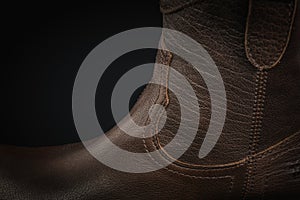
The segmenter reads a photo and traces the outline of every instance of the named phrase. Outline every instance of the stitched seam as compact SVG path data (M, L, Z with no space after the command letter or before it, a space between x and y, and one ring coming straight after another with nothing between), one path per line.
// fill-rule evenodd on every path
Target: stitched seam
M256 80L255 93L253 109L252 120L250 139L250 141L247 165L246 176L245 181L243 187L243 199L245 199L248 193L250 193L253 189L254 184L252 175L253 176L255 175L256 167L256 163L255 156L257 153L257 148L260 138L261 130L262 126L263 112L264 107L265 95L267 79L267 72L263 70L257 71Z
M283 151L279 153L277 153L266 161L265 160L265 164L267 168L270 164L270 161L277 160L275 159L279 158L285 154L291 152L291 151L295 151L300 149L299 147L295 147L297 148L288 148ZM263 185L262 186L261 199L264 199L266 193L268 189L270 180L270 175L271 177L270 173L267 173L264 177ZM267 157L265 156L260 156L257 160ZM277 149L278 151L282 149L282 145L279 149Z
M286 144L288 144L291 140L292 139L293 139L298 136L299 138L299 134L300 132L297 132L293 134L282 141L278 143L277 144L272 146L272 147L261 152L260 152L255 156L257 161L268 156L272 153L279 151L283 148L287 146Z
M198 179L213 179L230 178L230 182L228 190L230 194L231 193L233 186L233 181L234 177L229 175L225 176L211 176L207 177L201 176L196 176L187 174L177 171L170 169L167 167L166 167L162 169L164 169L172 173L178 174L186 177ZM167 107L169 103L168 90L168 85L169 67L167 70L166 77L166 81L165 85L166 91L165 95L166 99L163 102L164 107ZM145 139L143 139L143 143L146 151L151 159L157 164L160 166L163 166L153 158L149 152L148 147L146 143ZM167 57L168 55L166 62L163 63L164 65L169 66L172 60L172 55L170 52L166 51ZM160 111L158 119L156 122L156 127L155 131L153 135L155 136L157 134L158 130L158 123L161 117L163 112L161 111ZM155 143L154 138L153 136L152 138L152 143L156 150L158 150L158 148ZM159 80L160 84L161 84L162 79ZM162 86L160 89L160 93L161 91L161 90Z
M187 162L182 162L173 158L165 151L164 150L160 143L158 130L156 130L157 135L156 133L152 138L152 141L153 147L157 150L161 149L163 154L167 156L168 158L173 160L171 164L170 165L185 169L193 169L191 168L195 166L197 167L201 166L201 165L186 163ZM237 168L244 165L244 161L248 159L246 158L244 159L239 161L235 163L231 166L226 165L216 165L216 167L224 167L224 169L214 169L219 171L226 170L232 168L232 169ZM169 69L168 67L168 72L166 76L166 86L165 101L167 102L163 102L165 107L167 107L169 103L168 89L169 73ZM170 55L170 58L169 63L165 64L168 66L169 66L172 60L172 55L169 51ZM180 164L183 164L187 166L188 167L181 167ZM157 122L157 127L158 125L159 120ZM162 116L160 114L159 118ZM164 159L166 159L165 157ZM146 147L147 149L147 146Z
M228 192L226 193L230 194L232 191L234 183L234 177L229 175L223 176L211 176L207 177L203 176L198 176L186 174L182 172L177 171L170 169L167 167L163 168L163 169L174 174L180 175L186 177L197 179L215 179L230 178L230 182L229 187L227 190ZM169 103L168 89L169 73L169 67L168 67L166 75L166 83L165 87L166 91L165 96L166 97L164 101L163 102L164 106L167 107ZM152 141L152 144L155 149L158 150L158 148L155 144L155 142L154 140L157 133L158 135L158 123L161 117L163 112L162 111L157 115L159 115L158 119L156 122L156 128L154 134L151 141ZM143 139L144 146L146 151L151 159L157 164L160 166L163 166L153 158L149 152L145 139ZM169 66L172 60L172 56L173 57L171 53L167 51L168 52L166 52L168 56L166 62L162 64ZM163 79L160 79L160 85L162 80ZM160 86L160 92L161 90L162 86L161 88Z
M249 160L249 156L248 156L243 159L236 162L220 165L208 165L210 166L204 165L200 165L184 163L182 163L188 166L182 166L178 164L176 160L171 163L171 165L184 169L188 169L202 171L212 170L216 171L220 171L237 168L246 164L247 164L248 160ZM251 156L257 158L257 156L262 155L267 155L277 149L277 146L282 146L288 142L298 133L296 133L282 140L268 148L259 152L254 152L256 153ZM156 132L157 133L158 129L156 129L154 134L152 138L152 144L155 149L158 150L163 148L162 146L158 146L155 144L160 143L156 140L154 139L158 139L158 134L155 134ZM165 96L166 94L166 99L163 101L165 107L169 104L168 90L168 77L169 73L167 73L166 76L166 91ZM164 63L165 65L169 66L172 59L172 55L171 53L167 51L167 55L168 57ZM145 140L143 138L144 146L146 152L149 152L148 147ZM195 167L202 167L207 169L200 169ZM265 82L264 87L266 87L266 80L263 82ZM157 119L157 123L156 125L158 126L159 119L158 121ZM264 71L265 75L266 74L268 72ZM162 112L158 114L162 114ZM161 55L164 56L166 55ZM161 87L160 90L161 92ZM159 118L161 117L160 115Z
M163 57L163 61L162 64L168 66L170 64L172 57L171 53L167 51L163 50L163 46L161 50L160 48L160 51L165 51L160 53L160 56ZM155 129L153 131L153 137L152 136L151 140L153 144L153 139L157 133L158 128L159 124L159 121L163 113L162 111L159 111L159 113L157 113L158 117L155 123ZM145 134L143 140L142 138L144 148L145 150L148 154L151 159L152 160L157 164L160 166L162 165L154 159L151 155L149 150L145 139ZM162 79L163 81L162 74L163 74L161 71L159 81L160 86L159 90L159 94L156 99L155 101L155 105L157 103L159 98L161 95L161 93L163 86L161 86L162 84ZM167 58L165 54L167 54L168 57ZM149 115L148 118L146 119L149 119ZM150 131L152 132L151 129ZM155 147L154 144L153 146ZM167 60L164 60L165 59Z
M234 181L234 176L227 175L225 176L212 176L208 177L202 176L189 175L178 171L172 170L167 167L168 168L163 168L169 172L186 177L194 179L199 179L212 180L216 180L229 178L230 180L229 186L227 190L227 193L225 194L231 194L233 189Z
M190 167L210 167L209 171L210 170L218 171L226 170L231 168L233 169L242 166L248 162L249 158L249 156L248 156L243 159L239 161L233 163L229 163L232 165L230 167L229 164L219 165L214 166L198 165L187 164L189 167L182 166L178 165L177 161L172 162L171 166L172 165L183 169L189 169L201 171L201 169L189 168ZM299 133L296 133L282 140L268 148L259 152L255 152L252 156L253 159L254 157L259 159L260 156L264 157L265 154L266 156L276 150L280 149L294 137ZM263 95L265 95L266 84L267 80L267 72L265 71L260 72L266 75L265 80L261 81L263 82L259 88L258 86L258 88ZM158 136L156 133L155 135L152 139L153 147L158 150L159 149L163 148L162 146L158 146L155 144L159 142L154 140L156 137L156 140ZM166 99L167 105L169 102L168 93L166 89ZM171 62L171 55L169 59L169 62ZM260 111L261 109L260 107L256 110ZM210 169L214 167L218 167L218 168L212 169ZM147 149L148 148L145 144L145 148ZM207 169L202 170L207 172ZM263 106L264 105L259 104L259 106ZM166 82L166 88L168 87ZM219 168L220 167L225 167L223 168ZM276 147L280 146L279 147L279 148ZM168 76L167 79L168 81ZM265 98L264 96L263 99Z
M257 160L257 161L268 157L269 155L270 157L270 154L276 152L277 154L270 158L271 161L275 160L285 154L290 151L298 150L300 148L290 148L283 150L285 151L279 152L279 151L283 149L283 146L282 146L277 149L276 150L278 151L271 151L267 153L269 154L264 154L263 156L258 156L256 160Z
M180 175L186 177L196 179L209 179L207 180L221 179L230 178L231 180L229 190L231 193L233 186L233 184L234 176L227 175L223 176L200 176L185 174L185 173L170 169L171 168L165 167L162 169L165 170L174 174ZM160 163L149 154L149 156L151 159L153 161L158 165L162 167L163 167ZM147 152L149 152L148 149L147 150ZM147 148L147 146L145 147Z
M159 79L158 81L160 85L159 89L158 94L154 102L155 105L157 103L161 93L161 87L162 89L161 83L162 77L162 73L160 73ZM151 159L153 160L151 155L150 154L150 152L147 147L145 138L146 138L145 134L142 135L144 136L142 140L145 151L149 154L147 155L150 155ZM159 56L161 57L163 56L162 52L159 52ZM148 121L150 118L149 114L146 121ZM160 49L159 51L161 51Z
M166 80L165 85L165 90L166 90L165 94L165 98L162 103L165 108L167 107L169 103L168 90L168 82L169 70L169 66L172 60L172 54L170 52L166 51L166 53L168 57L166 57L166 61L163 64L167 66L168 66L166 75L165 80ZM159 134L158 130L159 128L159 122L162 116L163 112L163 110L161 110L158 114L158 121L157 119L156 124L153 136L151 139L152 144L154 148L154 149L159 150L160 148L156 145L155 140L157 136L157 134Z
M260 69L269 69L274 67L279 63L283 56L286 51L288 44L290 40L292 29L296 12L297 5L297 1L299 0L295 0L291 3L289 3L289 8L290 8L287 21L288 19L289 28L286 33L285 39L282 46L281 50L279 50L276 54L275 59L277 56L277 60L274 61L273 64L269 65L261 66L257 63L251 52L252 51L250 45L249 47L248 35L249 27L249 23L252 11L252 0L250 0L249 3L249 7L246 25L245 36L245 49L246 55L248 59L251 63L254 66Z
M291 140L298 136L299 138L299 134L300 132L297 132L295 133L272 146L267 149L266 149L255 154L255 155L252 156L255 157L255 160L258 161L261 159L265 158L271 154L274 153L281 151L284 148L291 142ZM207 169L203 169L191 168L180 166L173 163L169 164L172 166L173 166L186 170L191 170L199 172L203 171L207 172L208 171L224 171L232 168L233 169L245 165L247 161L248 163L249 157L248 155L247 157L240 161L237 165L231 166L224 168L216 168L212 169L212 168ZM278 157L284 154L289 151L291 150L289 149L280 153Z
M256 153L256 154L252 156L255 157L256 161L266 157L275 152L277 152L281 150L285 147L287 146L287 144L291 142L291 140L298 136L300 132L297 132L286 138L266 149ZM234 169L236 168L244 165L247 164L248 160L249 160L249 156L248 156L243 159L233 164L235 164L236 165L226 166L200 166L203 167L207 167L207 169L191 168L190 168L183 166L177 165L176 163L172 163L173 166L187 170L187 169L201 171L222 171L230 169ZM211 168L213 167L225 167L223 168Z

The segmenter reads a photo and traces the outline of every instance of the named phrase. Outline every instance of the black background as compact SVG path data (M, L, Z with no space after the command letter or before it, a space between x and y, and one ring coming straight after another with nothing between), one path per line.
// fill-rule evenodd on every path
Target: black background
M2 48L4 57L2 65L2 84L4 88L1 96L4 101L2 111L2 127L0 143L27 146L57 145L75 142L79 141L73 121L72 114L72 89L76 74L83 60L91 50L108 37L126 30L139 27L162 27L162 17L159 11L159 0L154 1L113 1L112 4L105 2L94 4L73 3L68 4L40 3L12 3L1 8L7 11L1 14L2 40ZM104 130L110 129L114 124L110 111L110 98L112 87L119 77L131 68L137 65L155 61L155 50L144 50L127 54L119 58L112 64L99 84L96 99L96 106L99 120ZM133 94L130 106L134 103L142 88ZM99 113L103 116L108 117L99 117Z

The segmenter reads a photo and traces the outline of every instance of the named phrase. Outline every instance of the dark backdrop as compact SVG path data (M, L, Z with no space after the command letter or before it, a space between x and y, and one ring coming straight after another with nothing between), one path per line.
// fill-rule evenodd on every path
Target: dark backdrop
M1 96L4 101L2 111L3 120L0 143L28 146L55 145L70 143L79 141L73 121L71 105L72 101L72 89L76 74L82 62L89 52L98 44L107 38L122 31L134 28L150 26L162 27L162 17L159 11L159 1L154 1L111 1L115 4L103 3L92 4L82 3L61 4L49 3L12 3L2 8L8 12L1 13L2 23L2 50L4 50L4 61L1 68L2 72L2 84L4 88ZM110 95L114 84L123 73L137 65L154 61L156 50L143 50L126 54L115 61L109 68L99 84L96 97L96 103L97 113L108 117L99 117L99 121L105 130L110 129L115 123L111 116L110 105ZM133 94L130 105L132 106L143 87Z

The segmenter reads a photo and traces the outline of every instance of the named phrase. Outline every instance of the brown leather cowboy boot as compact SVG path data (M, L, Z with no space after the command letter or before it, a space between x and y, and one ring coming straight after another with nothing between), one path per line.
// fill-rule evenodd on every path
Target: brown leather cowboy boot
M192 86L197 96L201 113L199 121L192 121L200 125L196 136L188 150L179 159L173 160L166 151L161 151L161 158L172 160L173 163L159 170L147 173L128 173L115 170L100 163L80 143L54 147L29 148L6 146L0 146L0 199L225 199L241 199L282 197L287 199L299 195L300 181L299 171L300 165L300 109L300 80L300 9L296 0L253 0L249 2L244 0L227 0L219 1L193 0L189 1L171 0L161 0L161 10L164 15L164 27L177 30L190 36L204 47L216 64L223 79L226 91L227 103L226 118L222 133L214 147L208 155L199 159L199 150L204 141L211 117L211 98L203 78L188 62L168 51L168 45L174 45L169 38L164 38L167 42L164 50L158 52L157 62L167 65L184 75ZM166 122L161 131L150 130L157 135L147 139L131 137L116 127L106 134L114 144L125 150L132 152L143 153L151 152L163 148L173 139L180 124L180 107L178 97L168 90L168 69L155 67L153 78L166 86L149 84L131 112L131 116L138 125L145 125L149 123L148 111L152 104L160 104L165 107L167 114ZM102 136L91 141L97 146L105 149L106 143ZM105 151L95 150L101 156L105 156ZM184 136L188 137L191 130L187 128ZM160 116L155 116L158 124ZM161 161L153 159L153 163ZM182 87L179 81L177 87Z

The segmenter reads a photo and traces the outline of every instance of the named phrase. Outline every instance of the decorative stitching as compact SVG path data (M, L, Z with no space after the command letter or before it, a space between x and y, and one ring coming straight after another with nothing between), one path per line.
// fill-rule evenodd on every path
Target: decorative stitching
M261 159L265 158L271 154L277 152L281 150L285 147L289 145L286 144L291 140L298 136L299 138L300 131L297 132L286 138L274 145L256 154L255 157L257 161ZM287 149L287 151L280 152L284 154L286 152L290 150L291 149Z
M168 167L164 167L163 169L168 171L169 172L186 177L197 179L215 179L230 178L230 182L228 190L227 189L229 195L232 192L234 180L234 176L227 175L225 176L198 176L186 174L185 173L173 170ZM166 88L165 97L166 97L163 102L164 107L167 107L169 103L168 90L168 84L169 72L169 68L167 69L165 90ZM143 139L143 144L145 148L145 149L149 156L154 162L160 166L163 166L153 158L149 152L145 139ZM165 63L162 63L167 66L169 66L172 60L172 54L166 50L167 58ZM158 133L158 123L161 117L163 112L161 111L162 112L158 113L159 116L157 121L156 122L156 127L155 131L154 136ZM156 150L160 149L156 146L154 139L154 137L152 137L152 144L153 146ZM161 93L162 86L161 88L160 86L159 94ZM158 100L160 95L158 95L158 96L155 102ZM160 84L161 84L162 79L159 80ZM174 165L174 166L179 167L181 166ZM171 166L173 164L172 162Z
M253 112L251 130L250 141L248 157L247 165L246 176L243 188L243 199L245 199L248 193L252 191L254 185L252 176L255 174L256 168L256 160L254 156L255 156L257 152L257 148L260 138L261 130L262 126L263 112L265 99L265 95L267 80L267 72L263 70L259 70L257 73L256 77L255 96L253 108Z
M232 190L234 177L232 176L226 175L228 176L211 176L207 177L203 176L196 176L182 173L182 172L177 171L170 169L167 167L163 168L164 169L172 173L178 174L186 177L198 179L215 179L230 178L230 182L228 190L230 194ZM163 103L164 107L167 107L169 103L168 92L168 85L169 67L167 70L166 76L167 74L165 86L166 90L165 95L166 99L164 99ZM163 52L167 55L166 60L166 62L163 62L164 65L169 66L172 60L172 54L169 52L167 51ZM143 139L143 144L145 148L145 150L153 161L160 166L163 166L153 158L150 153L147 146L145 139ZM162 112L158 113L159 116L157 121L156 122L156 128L154 134L155 136L158 132L158 123L161 117L163 112L161 111ZM160 149L156 146L156 145L153 139L155 137L152 137L152 143L156 150ZM161 84L162 79L160 77L159 83ZM162 86L161 88L160 86L159 94L161 93ZM160 95L158 95L158 96L155 102L158 100ZM163 55L161 56L166 56L164 55Z
M157 103L159 98L161 94L161 90L162 86L161 87L162 81L161 83L162 79L162 74L164 73L160 73L159 79L158 81L160 85L159 86L159 91L157 96L154 102L155 105ZM147 153L149 153L149 151L147 147L145 137L146 139L145 134L143 134L144 138L142 139L144 147ZM163 52L160 51L162 51L160 48L159 52L160 50L159 55L160 57L164 57ZM156 127L159 121L157 120L155 124L156 124ZM146 120L147 122L149 119L149 115ZM162 64L164 64L163 62ZM154 133L155 135L155 132Z
M274 67L279 63L283 56L286 51L288 44L290 40L292 29L296 12L297 5L297 1L299 0L294 0L293 3L289 3L289 7L290 9L287 20L288 20L289 28L286 33L284 44L282 47L281 51L276 52L276 56L274 56L279 58L270 65L260 66L256 61L251 52L251 47L250 49L248 39L249 23L252 11L252 0L249 0L249 6L247 20L246 24L245 37L245 49L246 55L251 64L256 67L260 69L260 70L265 69L270 69Z
M238 161L227 164L207 165L192 164L190 163L182 162L171 157L163 148L160 144L158 133L158 123L161 117L162 112L160 113L159 114L159 120L158 120L156 125L157 127L155 132L153 135L152 139L153 147L157 150L161 149L164 154L169 158L173 160L173 162L169 165L174 165L174 166L187 169L187 167L181 167L180 164L188 166L188 168L199 167L201 167L206 168L204 167L211 168L219 168L214 170L220 170L218 171L226 170L232 168L237 168L243 165L244 165L244 163L247 158ZM165 98L162 104L166 107L165 108L168 106L169 102L168 88L169 74L169 67L167 73L166 77L165 89L166 87ZM164 64L167 66L169 66L171 62L173 57L172 55L168 50L167 52L169 53L168 56L169 61ZM225 169L220 169L223 168Z
M180 166L179 163L178 164L176 160L170 165L175 166L184 169L191 169L201 171L205 171L209 170L220 171L227 170L231 168L233 169L242 166L246 164L250 158L248 156L238 161L221 165L199 165L189 164L186 166ZM252 158L258 160L267 156L271 153L276 150L280 150L288 142L299 134L297 131L296 133L288 137L273 145L266 149L256 153L252 155ZM172 56L169 51L167 55L165 55L167 58L167 62L163 63L168 66L171 61ZM161 146L157 146L155 140L154 142L154 137L152 137L152 143L153 147L157 150L162 148ZM168 93L166 89L166 101L165 99L164 101L164 105L167 106L169 102L168 97ZM144 147L147 153L148 151L149 153L148 147L145 140L143 138ZM155 132L153 136L157 136L157 132ZM156 125L158 125L159 120L158 119ZM160 84L162 79L160 76ZM158 95L157 99L158 101L158 99L160 95ZM167 82L166 84L166 88L167 88ZM161 88L160 88L160 94L161 92ZM168 77L168 72L167 75ZM198 168L201 167L200 169Z
M230 168L236 168L244 165L251 159L253 163L260 159L264 158L273 152L281 150L283 146L296 136L299 134L296 133L284 139L272 146L260 152L253 152L252 156L248 156L243 159L233 163L227 163L229 164L211 166L205 165L201 166L197 165L194 167L202 167L207 169L196 169L198 172L203 171L211 170L212 171L222 171L227 170ZM194 176L170 169L167 167L163 168L170 172L181 175L186 177L195 178L209 178L216 179L220 177L222 178L230 176L207 177L199 176ZM261 69L258 73L264 76L262 83L258 88L260 95L265 95L266 80L267 76L267 72ZM168 85L169 67L166 74L166 85L165 98L162 103L166 108L169 103L168 89ZM166 60L162 64L169 66L171 62L172 58L172 54L166 50L164 50L164 54L161 56L165 56ZM175 162L170 164L170 166L173 166L187 170L192 169L187 167L183 167L179 165ZM154 135L156 136L158 129L157 130L159 120L161 117L162 112L157 114L160 116L156 122L156 127ZM153 136L151 141L153 146L156 150L161 149L155 143ZM258 106L256 110L254 110L258 112L263 110L261 110L263 104L258 103L257 106ZM149 153L148 146L147 145L145 140L143 139L144 146L145 150ZM159 94L155 102L157 102L160 96L162 89L160 86ZM149 155L154 162L161 166L160 162L159 164L150 154ZM233 185L233 181L234 177L232 177L231 189L230 190L231 192ZM257 125L252 128L261 128L261 125ZM255 144L257 140L257 136L255 136L254 143ZM160 83L162 83L162 76L160 76ZM211 169L216 166L217 168ZM219 167L225 167L223 168L218 168ZM258 94L259 97L262 98ZM259 119L260 117L256 118ZM283 151L286 152L288 151Z

